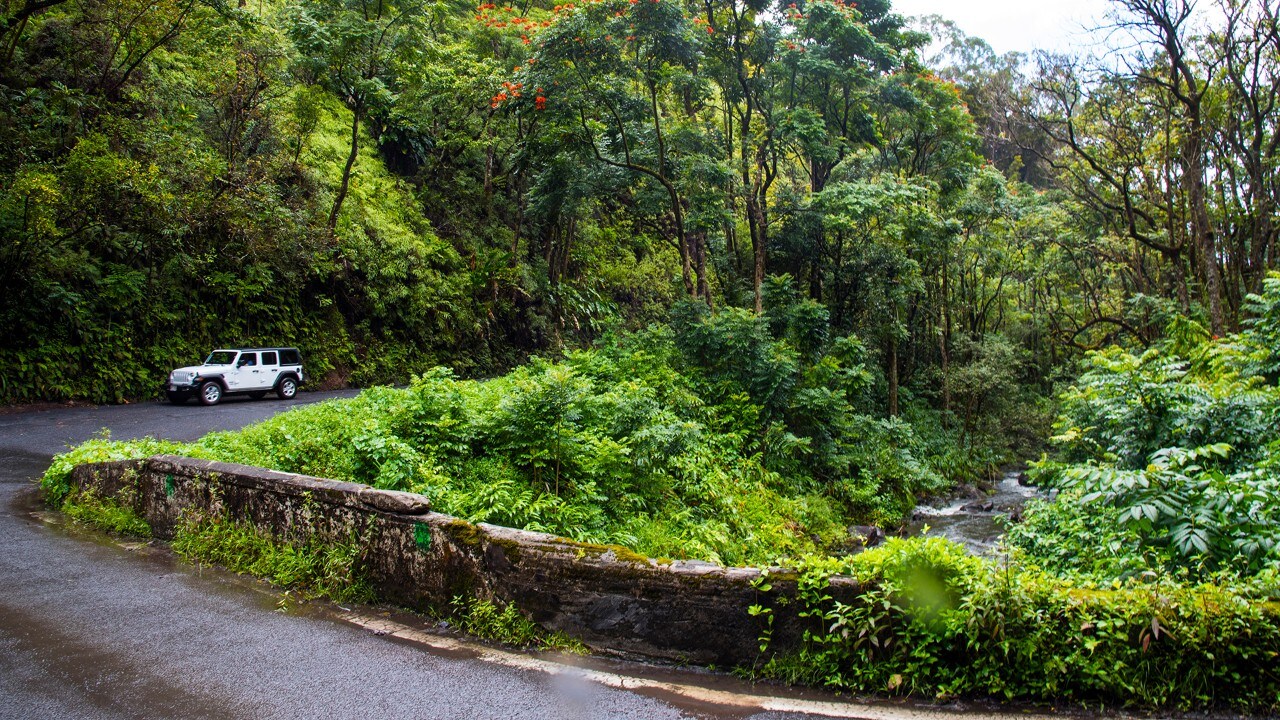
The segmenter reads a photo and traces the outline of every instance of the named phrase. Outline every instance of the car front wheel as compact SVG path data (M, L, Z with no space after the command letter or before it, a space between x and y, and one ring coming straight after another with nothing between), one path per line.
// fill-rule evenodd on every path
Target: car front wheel
M200 403L207 406L215 405L220 402L223 392L221 387L217 382L211 381L207 381L200 387L199 396Z
M297 382L292 378L286 377L280 381L277 387L277 394L280 399L287 400L293 399L297 393Z

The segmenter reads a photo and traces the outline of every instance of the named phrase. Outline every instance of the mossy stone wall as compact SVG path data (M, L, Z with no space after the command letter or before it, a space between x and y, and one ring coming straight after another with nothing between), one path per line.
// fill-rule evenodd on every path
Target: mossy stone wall
M469 595L511 604L548 630L566 632L600 652L722 666L752 665L758 660L763 618L753 617L747 608L767 599L755 586L760 570L722 567L700 562L660 563L619 547L585 544L541 533L468 522L431 511L424 496L234 464L159 455L148 459L83 465L72 471L72 485L93 488L130 506L150 524L156 538L171 539L184 517L218 514L249 523L280 538L299 541L314 537L343 541L355 540L367 549L360 569L382 599L416 609L446 609L453 596ZM774 613L771 652L798 646L803 633L802 620L783 608ZM794 576L780 571L769 578L772 598L795 596ZM830 592L849 602L863 589L847 579L835 578Z

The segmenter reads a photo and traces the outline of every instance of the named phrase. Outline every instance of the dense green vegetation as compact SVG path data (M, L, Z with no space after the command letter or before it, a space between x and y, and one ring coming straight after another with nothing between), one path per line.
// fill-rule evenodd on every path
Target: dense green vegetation
M585 654L589 651L581 642L561 632L550 632L528 619L513 605L504 605L473 597L456 596L452 602L452 619L460 630L467 634L513 646L525 648L533 647L544 650L555 650L577 654Z
M45 479L46 490L56 499L74 462L167 452L251 464L426 494L438 510L472 520L550 532L588 542L623 544L656 557L697 558L733 564L766 563L845 546L851 522L898 525L920 496L980 469L964 465L970 455L957 449L959 431L920 436L905 421L874 417L864 348L853 339L807 339L801 334L823 309L805 300L758 317L749 311L726 310L712 316L701 303L681 304L674 325L607 339L597 350L570 352L557 364L537 359L505 376L485 381L460 380L444 368L425 374L405 389L376 388L352 399L299 408L238 432L211 434L193 444L93 442L60 457Z
M1232 587L1188 585L1166 578L1088 588L1027 568L975 557L943 539L891 539L883 546L848 558L816 560L803 566L801 585L794 599L810 624L802 650L775 656L764 654L755 672L782 679L873 693L908 694L945 699L975 695L1074 703L1145 707L1224 708L1272 714L1280 705L1280 676L1274 668L1280 643L1280 589L1274 569L1264 578ZM868 582L868 590L853 603L833 602L827 581L834 572ZM767 617L781 601L763 590L756 613Z
M1058 500L1030 507L1024 523L1013 528L1010 541L1043 567L1064 576L1105 582L1134 576L1173 577L1202 581L1217 579L1227 582L1280 568L1280 374L1280 275L1265 280L1265 294L1246 298L1255 315L1244 332L1215 339L1196 324L1179 320L1166 340L1138 353L1115 348L1092 355L1077 385L1065 394L1057 460L1039 463L1034 472L1042 482L1061 489Z
M76 523L89 526L108 532L137 537L146 538L151 536L151 529L147 522L128 507L122 504L115 498L104 498L91 489L83 489L69 494L61 504L61 510Z
M172 544L173 549L187 561L214 563L235 572L265 578L289 591L329 598L338 601L368 601L374 598L368 582L360 575L359 565L365 551L356 536L342 543L313 538L302 541L293 541L276 537L246 522L223 516L191 517L184 519L177 529Z
M898 415L900 398L925 397L972 431L993 422L998 430L1026 426L1005 413L1047 387L1068 338L1088 343L1106 336L1087 328L1098 298L1084 298L1061 240L1087 233L1073 206L983 165L978 134L961 88L925 69L916 54L926 41L881 1L770 10L764 5L597 2L582 6L461 7L417 1L325 0L113 2L7 3L1 34L0 232L4 233L0 401L86 398L102 402L152 396L161 374L219 344L288 343L302 346L319 378L331 383L401 380L441 363L467 375L505 370L532 352L551 353L592 341L604 327L640 328L664 319L677 298L762 310L773 278L791 277L796 293L825 306L831 336L858 335L881 382L881 415Z
M759 564L783 559L809 569L798 601L815 610L812 647L764 667L771 674L861 690L1104 699L1160 704L1276 709L1274 597L1280 560L1280 219L1280 24L1273 0L1225 2L1205 16L1184 0L1114 0L1111 58L999 55L938 17L910 24L884 0L595 0L468 6L423 0L7 0L0 16L0 402L150 398L164 372L218 345L298 344L325 385L399 383L191 443L93 441L57 459L44 480L51 500L63 501L72 463L174 451L423 492L444 512L676 557ZM897 527L917 500L1040 454L1057 414L1056 435L1030 475L1057 493L1011 528L999 563L919 539L843 560L853 522ZM882 580L862 606L830 607L820 593L829 571ZM923 610L908 597L916 581L941 588L941 603ZM247 536L225 548L226 563L260 545Z

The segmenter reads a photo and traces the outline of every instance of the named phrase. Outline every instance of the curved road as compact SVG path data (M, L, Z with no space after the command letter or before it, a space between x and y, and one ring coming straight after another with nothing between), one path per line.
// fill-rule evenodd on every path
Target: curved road
M734 701L735 693L762 693L728 677L592 659L581 671L558 672L546 659L461 643L431 629L428 620L379 608L341 608L318 602L282 607L280 593L260 582L179 562L165 549L120 541L65 525L62 516L42 509L33 484L47 466L52 455L107 428L118 440L149 435L179 440L194 439L211 430L237 428L293 405L355 394L348 392L302 394L293 402L230 400L213 408L147 404L10 411L0 417L0 718L547 718L800 718L802 713L758 711L778 704ZM794 696L796 709L854 717L925 717L935 714L922 708L838 705L819 695L816 700ZM675 685L693 685L706 691L669 692Z

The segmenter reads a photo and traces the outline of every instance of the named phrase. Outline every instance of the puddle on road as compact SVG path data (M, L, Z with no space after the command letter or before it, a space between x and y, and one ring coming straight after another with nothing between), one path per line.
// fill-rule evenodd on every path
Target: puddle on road
M119 708L126 707L137 717L227 718L241 715L235 709L219 706L216 698L192 692L183 686L180 678L169 677L119 657L117 653L99 648L78 634L68 633L26 613L22 609L6 605L0 615L0 637L5 639L7 660L27 666L12 670L25 684L27 688L64 701L77 696L101 712L114 714ZM76 692L68 695L68 688L75 688ZM39 669L24 677L31 668Z

